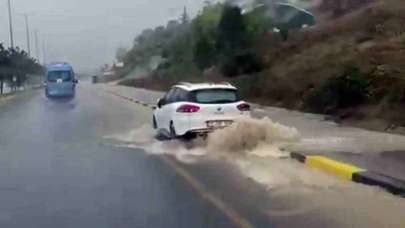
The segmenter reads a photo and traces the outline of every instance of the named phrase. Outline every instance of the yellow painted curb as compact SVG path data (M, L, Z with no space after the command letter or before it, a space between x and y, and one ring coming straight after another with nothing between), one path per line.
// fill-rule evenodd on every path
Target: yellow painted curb
M307 166L322 170L329 173L345 179L352 180L352 177L354 173L365 171L364 169L344 163L336 161L326 157L320 156L307 156L305 162Z

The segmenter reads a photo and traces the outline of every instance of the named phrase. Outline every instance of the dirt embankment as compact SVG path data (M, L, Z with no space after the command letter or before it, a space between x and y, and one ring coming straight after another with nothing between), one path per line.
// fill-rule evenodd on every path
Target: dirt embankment
M243 96L257 103L313 112L329 114L338 122L379 130L392 131L399 133L404 133L403 128L405 124L405 89L405 27L405 2L398 0L388 0L372 4L338 18L320 23L316 26L302 31L292 32L288 41L284 42L273 34L266 35L258 42L256 48L265 61L267 66L265 70L255 75L244 75L232 78L223 78L214 67L205 71L204 76L200 78L193 77L193 81L218 81L227 80L239 87ZM173 84L179 81L189 81L190 75L162 76L157 72L146 78L123 81L121 85L140 87L155 90L166 90Z

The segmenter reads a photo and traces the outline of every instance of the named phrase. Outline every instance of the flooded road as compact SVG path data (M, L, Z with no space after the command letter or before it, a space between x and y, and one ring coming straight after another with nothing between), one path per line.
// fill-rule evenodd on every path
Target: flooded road
M381 149L394 150L400 148L405 148L403 136L392 135L353 128L340 127L333 123L323 121L323 117L315 115L292 112L275 108L268 108L268 110L256 110L255 115L264 119L246 120L240 120L233 126L210 135L207 141L197 140L193 142L171 141L158 141L154 139L154 132L150 124L146 124L125 134L115 135L106 137L122 142L120 146L132 148L142 148L147 153L158 155L170 155L176 158L177 162L186 168L200 180L207 184L209 189L217 193L230 202L238 202L238 194L223 194L224 188L230 188L241 189L240 185L253 186L258 189L253 198L260 210L274 224L290 227L302 227L303 223L315 227L322 225L326 227L403 227L405 222L402 215L405 210L405 199L388 194L382 189L351 183L308 168L287 158L289 150L311 150L326 153L349 150L356 148L355 153L372 153ZM225 181L228 184L221 184L217 181L224 181L220 177L224 172L239 176L238 185L231 181ZM245 206L245 204L235 203L234 206L243 212ZM132 89L118 88L129 94ZM213 174L201 174L205 166L205 172ZM139 99L135 91L133 97ZM254 191L241 188L247 192ZM144 90L141 96L146 96ZM245 180L252 180L248 184Z
M290 149L305 151L322 153L341 152L347 152L367 154L368 153L378 153L382 151L386 151L405 150L405 136L378 132L349 127L343 127L331 121L325 121L325 116L316 114L304 113L273 107L263 107L256 110L255 116L259 117L268 116L273 120L282 124L295 127L301 133L302 137L301 142Z
M33 92L16 98L2 105L0 111L0 163L0 180L2 184L0 191L0 227L222 227L326 227L404 227L403 212L405 208L404 200L389 194L378 188L363 186L337 179L285 158L289 145L298 144L306 135L297 127L287 126L273 119L242 120L232 127L209 137L207 141L156 141L150 121L151 110L105 92L100 86L80 84L76 100L60 102L44 99L42 91ZM149 97L147 90L135 94L152 99L159 95L155 93Z
M405 150L405 136L380 132L366 130L344 126L340 126L334 122L330 121L325 121L325 116L316 114L304 113L296 111L287 110L282 108L254 105L252 116L259 119L266 117L277 123L294 128L298 131L301 137L299 142L290 145L290 150L299 150L311 152L325 153L338 152L346 152L366 154L369 153L378 153L382 151L392 151ZM100 84L100 87L106 90L112 90L125 96L134 98L145 103L156 104L157 100L165 94L161 92L151 91L142 89L138 89L122 86L110 85L106 87Z

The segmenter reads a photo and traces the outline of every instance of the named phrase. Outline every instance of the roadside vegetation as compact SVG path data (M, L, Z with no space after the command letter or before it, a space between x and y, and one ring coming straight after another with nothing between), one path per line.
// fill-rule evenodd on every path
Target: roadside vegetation
M40 74L42 71L42 66L34 59L29 56L25 51L18 48L10 48L6 49L0 42L0 95L2 95L4 91L5 83L10 87L12 91L16 91L18 88L22 87L27 80L29 80L29 77L34 77L35 74Z
M175 83L181 81L229 81L239 87L243 96L257 103L332 115L338 121L369 123L373 120L384 121L384 126L405 126L405 53L405 30L403 26L405 22L405 2L398 0L375 1L371 0L325 1L307 8L315 15L316 24L311 27L311 18L299 13L291 14L288 21L282 21L279 14L275 13L274 5L266 5L266 1L257 1L257 7L247 11L240 6L229 4L207 4L195 18L189 19L186 10L180 20L170 21L166 26L146 30L136 38L133 47L122 56L127 72L156 55L164 57L158 68L142 78L122 81L121 84L158 90L165 90Z

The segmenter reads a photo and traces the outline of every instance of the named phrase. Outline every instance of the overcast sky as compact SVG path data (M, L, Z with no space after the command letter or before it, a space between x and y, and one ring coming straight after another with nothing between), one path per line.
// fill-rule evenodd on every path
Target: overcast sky
M31 31L31 54L35 56L35 48L33 31L38 30L39 38L40 54L42 54L42 41L46 40L47 57L48 61L67 61L71 63L79 70L98 69L103 63L110 63L114 60L116 49L120 47L130 47L134 37L144 29L166 24L167 20L177 18L181 15L184 5L188 8L190 14L194 15L202 8L204 0L11 0L13 10L15 45L26 49L26 39L24 15L28 13ZM7 0L0 0L0 42L9 45L9 36L7 10Z

